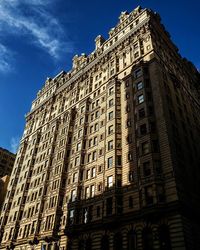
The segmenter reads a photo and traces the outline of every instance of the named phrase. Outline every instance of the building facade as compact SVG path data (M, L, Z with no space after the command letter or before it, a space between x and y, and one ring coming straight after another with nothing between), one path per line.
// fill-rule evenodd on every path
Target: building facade
M5 149L0 147L0 177L7 176L5 175L10 175L12 171L16 155L14 154L9 151Z
M130 13L122 12L117 25L110 30L108 40L99 35L95 41L96 49L89 55L74 56L72 70L67 73L63 71L52 79L48 78L32 104L32 108L26 116L26 124L12 173L0 220L1 234L1 249L63 249L116 249L149 250L154 249L169 250L200 249L199 211L200 175L200 110L199 106L200 80L199 73L191 63L181 57L161 22L159 15L150 10L138 7Z
M10 176L7 175L1 178L0 179L0 212L2 208L2 207L7 191L8 184L10 179ZM1 215L1 211L0 213Z

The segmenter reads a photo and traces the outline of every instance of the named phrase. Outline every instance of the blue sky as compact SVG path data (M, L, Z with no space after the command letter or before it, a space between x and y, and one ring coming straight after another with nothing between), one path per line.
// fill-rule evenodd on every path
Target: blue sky
M166 28L171 35L172 39L179 49L182 56L188 58L200 69L200 20L199 16L200 10L200 0L172 0L165 1L160 0L87 0L0 0L0 146L10 150L15 151L23 131L25 120L24 115L29 111L32 101L35 97L37 92L43 85L47 77L53 77L62 70L69 70L71 67L71 60L74 55L84 53L88 54L94 50L94 40L96 36L100 34L107 38L108 31L117 24L120 12L126 10L130 12L139 5L150 8L159 13Z

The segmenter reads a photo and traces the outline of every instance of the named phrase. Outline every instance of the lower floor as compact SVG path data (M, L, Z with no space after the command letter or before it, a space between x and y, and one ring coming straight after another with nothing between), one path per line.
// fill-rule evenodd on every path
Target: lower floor
M33 250L172 250L200 250L200 246L199 224L192 224L191 221L178 214L174 214L166 217L150 217L143 220L136 220L132 221L130 216L129 220L125 220L124 218L120 217L114 221L104 221L95 224L87 225L81 225L77 227L72 227L63 234L56 238L37 239L37 244L30 244L26 242L18 245L16 241L11 247L0 248L0 249Z

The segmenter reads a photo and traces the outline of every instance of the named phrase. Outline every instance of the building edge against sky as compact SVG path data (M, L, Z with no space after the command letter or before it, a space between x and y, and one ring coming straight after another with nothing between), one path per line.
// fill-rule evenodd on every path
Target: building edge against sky
M1 213L0 223L1 231L1 249L24 249L28 248L41 249L186 249L200 249L199 214L200 166L200 141L199 74L193 65L179 55L176 46L171 42L170 37L161 23L159 15L149 10L138 7L130 13L122 12L116 27L110 30L108 40L99 35L95 41L97 49L88 56L84 54L74 57L72 70L67 73L63 71L52 79L48 78L43 88L38 93L37 98L33 101L31 110L26 117L26 124L9 184L6 198Z

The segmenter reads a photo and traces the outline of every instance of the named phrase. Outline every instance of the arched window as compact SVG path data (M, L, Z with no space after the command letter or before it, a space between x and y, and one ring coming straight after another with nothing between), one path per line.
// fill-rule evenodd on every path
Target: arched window
M158 230L159 235L160 249L161 250L171 250L171 243L169 229L167 225L161 225Z
M104 235L101 240L101 250L109 250L109 237L106 235Z
M88 238L85 243L85 250L92 250L92 243L91 238Z
M151 229L149 228L144 228L143 231L142 236L143 246L143 250L153 250L153 234Z
M85 240L79 240L78 249L79 250L84 250L84 244L85 246L84 241Z
M127 250L135 250L136 248L136 233L132 230L128 232L127 237Z
M114 250L122 250L123 248L123 239L121 233L116 233L114 236Z

